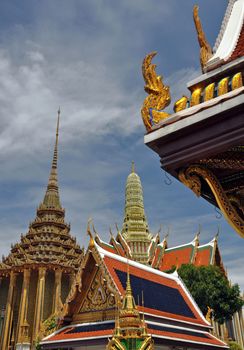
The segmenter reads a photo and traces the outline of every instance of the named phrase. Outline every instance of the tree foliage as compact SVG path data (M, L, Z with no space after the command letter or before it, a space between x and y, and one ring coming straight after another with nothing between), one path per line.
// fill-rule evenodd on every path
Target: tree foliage
M230 350L244 350L242 348L237 342L233 341L229 341L228 344L230 348Z
M196 302L204 315L206 315L209 307L213 310L212 315L215 320L220 323L224 323L224 321L230 319L235 312L241 309L244 304L243 300L240 295L240 290L237 284L230 286L229 282L218 266L203 266L197 267L191 264L185 264L178 269L178 273L191 293Z

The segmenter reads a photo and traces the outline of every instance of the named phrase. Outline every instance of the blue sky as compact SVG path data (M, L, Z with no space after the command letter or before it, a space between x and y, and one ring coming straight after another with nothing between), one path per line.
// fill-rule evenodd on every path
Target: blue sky
M233 282L238 282L244 289L244 277L241 273L243 242L223 219L217 219L214 208L173 179L171 186L165 185L165 177L160 165L158 156L143 144L144 128L140 115L140 108L145 95L143 88L144 84L141 73L141 63L145 55L153 50L159 51L155 61L158 66L157 70L171 87L172 103L186 92L186 83L199 74L199 50L192 18L193 1L167 0L98 0L6 1L0 2L0 165L0 235L1 239L0 254L7 254L11 243L18 241L21 233L26 233L30 221L34 220L36 208L43 198L48 177L53 149L57 109L61 106L59 158L59 181L62 204L66 209L66 218L81 245L87 246L86 225L88 217L92 216L97 230L103 239L109 239L109 226L117 222L121 227L123 215L125 180L130 170L130 164L133 159L143 184L146 213L152 233L156 232L162 223L162 235L170 229L169 246L191 241L201 224L201 242L206 243L216 235L218 225L221 226L219 243L224 263ZM227 4L226 0L198 0L200 14L207 37L213 47Z

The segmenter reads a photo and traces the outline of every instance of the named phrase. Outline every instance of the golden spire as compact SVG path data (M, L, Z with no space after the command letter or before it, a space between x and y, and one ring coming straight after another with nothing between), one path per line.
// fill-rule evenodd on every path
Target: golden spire
M131 250L132 256L134 260L144 263L148 263L149 256L148 249L151 242L152 236L149 231L147 220L145 215L143 199L143 191L140 178L135 171L135 165L133 161L132 163L131 173L128 175L126 183L125 200L124 220L122 228L121 233L126 242L129 246Z
M135 173L135 163L136 162L132 161L131 173Z
M127 264L127 277L126 290L124 300L123 298L122 310L128 310L132 311L136 309L135 301L133 296L132 291L130 279L129 268L129 264Z
M44 205L49 208L56 208L60 209L61 207L59 195L58 182L57 171L58 151L58 143L59 129L60 113L60 109L59 107L58 114L56 132L56 136L52 164L49 178L46 193L43 202Z

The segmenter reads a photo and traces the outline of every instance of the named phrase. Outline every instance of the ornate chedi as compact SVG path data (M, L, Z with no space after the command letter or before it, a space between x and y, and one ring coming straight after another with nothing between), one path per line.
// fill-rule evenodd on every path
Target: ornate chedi
M127 243L130 249L131 255L134 260L144 263L147 263L148 259L148 249L151 243L152 235L149 231L147 220L145 215L143 199L143 194L141 182L139 176L136 174L133 161L132 165L132 169L127 179L126 185L125 202L125 207L124 220L121 232L122 236Z
M57 174L58 144L59 118L60 111L58 117L55 147L49 180L44 198L37 210L35 220L30 223L28 233L21 236L20 242L12 246L10 254L0 262L0 308L1 312L0 327L0 349L34 349L34 345L46 332L47 319L56 319L65 301L74 278L75 273L80 265L83 258L83 251L70 234L70 225L65 222L65 211L62 207L60 201Z
M244 97L243 77L244 63L244 28L243 24L244 16L244 0L229 0L223 22L213 51L208 43L203 30L198 13L198 7L194 6L193 15L200 47L200 59L203 74L189 83L190 97L184 96L177 101L174 106L174 113L146 130L151 132L145 135L145 144L159 154L162 168L180 181L194 192L197 196L201 196L215 206L219 208L229 223L240 236L244 239L244 117L243 113ZM143 62L143 75L145 76Z
M141 319L140 314L137 308L132 292L129 272L128 270L127 275L126 291L122 301L122 305L118 307L118 313L117 317L115 321L115 328L114 333L112 338L109 342L107 346L107 350L129 350L133 349L138 350L152 350L154 349L152 337L148 334L146 325L143 316L143 320Z

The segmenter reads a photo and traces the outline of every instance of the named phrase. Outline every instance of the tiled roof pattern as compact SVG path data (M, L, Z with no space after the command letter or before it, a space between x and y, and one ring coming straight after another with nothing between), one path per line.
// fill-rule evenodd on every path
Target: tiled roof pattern
M243 56L244 54L244 26L243 24L237 44L229 60L227 62L232 61L238 58Z
M203 247L198 249L197 252L194 264L196 266L206 266L210 265L211 261L212 254L213 248L213 247L209 245L210 246Z
M48 338L48 341L52 342L64 340L81 340L89 338L96 338L108 336L112 336L116 322L112 321L111 322L87 324L81 325L75 325L75 326L62 329L58 332ZM197 342L206 343L210 345L224 346L224 343L211 335L210 333L204 332L195 331L188 328L181 328L158 324L148 323L148 331L152 336L156 338L158 336L162 337L182 340L192 342Z
M187 246L183 246L180 248L175 249L165 250L163 257L162 263L160 269L161 271L165 271L169 270L174 266L181 266L182 264L186 264L191 263L192 257L194 251L194 247L193 245L189 245Z
M152 281L144 278L135 276L132 273L130 276L132 288L135 299L137 295L141 295L142 290L144 295L144 302L145 308L157 310L173 314L181 315L187 317L191 318L195 318L195 317L192 311L185 301L179 290L175 288L158 283ZM115 270L124 289L126 288L126 280L127 276L126 272L121 271L117 269Z
M144 308L140 307L138 308L150 314L157 316L170 318L182 321L192 322L203 325L208 326L208 323L204 321L204 320L197 311L196 307L191 300L189 296L178 281L174 279L160 273L156 270L150 268L150 273L142 264L140 269L138 263L138 267L132 266L130 264L130 273L132 284L132 288L137 299L137 295L141 295L141 291L144 290L144 299L147 298ZM103 260L111 276L119 291L123 295L125 292L125 277L127 269L127 264L123 262L109 256L104 256ZM179 306L170 306L166 304L179 304ZM156 294L153 298L152 297L152 291ZM150 301L149 296L154 300ZM170 292L170 297L166 294Z
M68 340L73 340L85 338L93 338L105 336L111 336L113 332L113 329L104 329L106 330L94 331L81 332L73 333L69 333L65 332L65 330L62 332L55 334L48 339L48 341L55 342L53 341Z
M66 334L72 334L77 333L101 331L101 330L114 329L115 326L115 322L113 320L112 322L106 323L95 324L83 325L78 326L69 330L64 333Z
M202 337L201 337L196 334L194 335L183 334L182 332L176 333L172 333L170 330L166 331L151 329L151 324L149 328L148 327L148 332L150 332L153 336L154 337L159 336L164 338L168 338L177 339L180 341L192 342L197 343L201 343L208 344L214 346L227 347L223 342L209 334L209 337L205 338L204 333Z
M210 338L210 334L201 332L198 332L187 329L178 328L165 326L153 324L149 324L148 327L153 331L158 330L158 331L174 333L176 334L187 335L200 338L204 338L208 339Z

